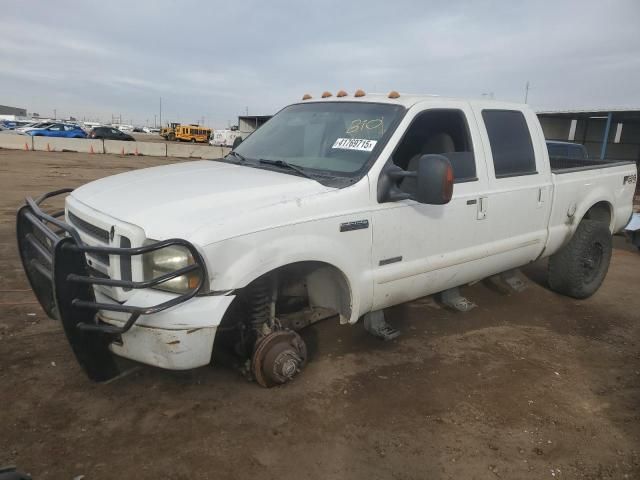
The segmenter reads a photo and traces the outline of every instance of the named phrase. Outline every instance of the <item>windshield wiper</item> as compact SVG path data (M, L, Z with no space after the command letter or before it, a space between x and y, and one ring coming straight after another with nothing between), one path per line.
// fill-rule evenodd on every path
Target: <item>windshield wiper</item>
M247 160L246 157L245 157L237 152L232 150L227 155L227 157L231 155L235 156L235 157L244 162L248 161Z
M259 163L262 164L272 165L291 170L307 178L318 181L312 176L308 173L302 168L298 166L289 163L283 160L259 159Z

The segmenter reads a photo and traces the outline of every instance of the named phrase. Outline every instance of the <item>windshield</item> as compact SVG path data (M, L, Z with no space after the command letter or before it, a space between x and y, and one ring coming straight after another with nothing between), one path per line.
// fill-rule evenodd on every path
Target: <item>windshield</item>
M321 102L315 103L293 105L284 109L251 135L234 150L248 161L254 160L281 161L309 171L308 173L329 173L335 175L350 176L362 169L376 151L376 147L382 147L403 111L403 107L395 105L353 102Z

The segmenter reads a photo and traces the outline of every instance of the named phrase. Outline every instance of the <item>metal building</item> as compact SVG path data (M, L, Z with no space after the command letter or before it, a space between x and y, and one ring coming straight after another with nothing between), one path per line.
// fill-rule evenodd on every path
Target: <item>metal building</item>
M22 108L12 107L8 106L0 105L0 115L11 115L19 117L26 117L27 115L27 110Z
M574 142L584 144L588 151L591 158L626 160L634 161L640 164L640 108L599 108L595 109L563 110L559 111L543 111L537 112L546 138L550 140L557 140Z
M258 116L238 116L238 129L244 139L251 133L256 130L265 123L273 116L270 115L262 115Z

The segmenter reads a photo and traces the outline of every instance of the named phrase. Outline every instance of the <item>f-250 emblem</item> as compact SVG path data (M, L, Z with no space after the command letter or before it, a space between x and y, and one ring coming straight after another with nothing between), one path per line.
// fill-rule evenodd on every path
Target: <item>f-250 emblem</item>
M635 175L630 175L624 176L623 181L623 185L630 184L635 184L637 180L637 175L633 174Z

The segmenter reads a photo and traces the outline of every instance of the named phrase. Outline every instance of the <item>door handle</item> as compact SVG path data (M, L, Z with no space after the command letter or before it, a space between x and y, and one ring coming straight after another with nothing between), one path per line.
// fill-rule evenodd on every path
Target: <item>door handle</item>
M537 204L538 208L542 206L544 202L544 191L543 187L539 187L538 192L538 197Z
M478 201L477 214L477 220L481 220L485 219L487 215L488 197L479 197Z

